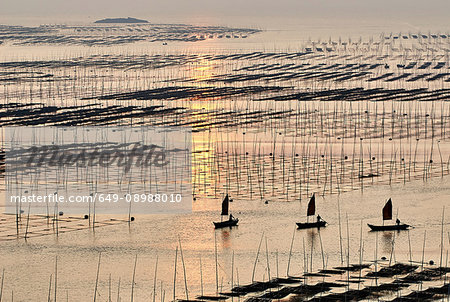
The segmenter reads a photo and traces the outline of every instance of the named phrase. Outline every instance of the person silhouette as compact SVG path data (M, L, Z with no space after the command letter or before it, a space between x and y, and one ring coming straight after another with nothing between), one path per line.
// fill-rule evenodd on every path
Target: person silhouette
M395 224L400 225L400 221L397 217L396 222L397 223Z
M321 219L320 215L317 215L317 223L320 223Z

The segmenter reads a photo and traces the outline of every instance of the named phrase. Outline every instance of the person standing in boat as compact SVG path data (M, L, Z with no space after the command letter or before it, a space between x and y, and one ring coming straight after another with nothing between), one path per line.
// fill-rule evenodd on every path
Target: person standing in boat
M229 220L231 221L234 220L234 217L231 213L229 216Z
M321 221L322 220L320 215L317 215L317 223L320 223Z
M400 225L400 221L397 217L396 222L397 223L395 224Z

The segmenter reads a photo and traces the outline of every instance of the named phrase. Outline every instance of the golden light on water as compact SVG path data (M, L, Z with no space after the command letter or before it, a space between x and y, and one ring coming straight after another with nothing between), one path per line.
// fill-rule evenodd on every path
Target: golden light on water
M200 183L209 184L211 188L215 183L216 179L213 177L210 164L211 156L215 151L215 145L217 141L215 135L205 136L204 132L194 132L192 135L193 144L192 145L193 158L192 173L194 183L195 183L195 177L202 179ZM215 65L210 59L203 58L195 62L196 66L190 70L191 76L194 80L191 84L198 87L203 87L208 86L207 80L212 79ZM196 116L197 118L196 123L200 129L205 128L200 125L204 124L207 125L211 123L212 118L209 112L216 110L217 106L212 100L211 98L202 99L201 101L194 98L189 103L190 109L199 112ZM206 188L197 188L201 191L206 190Z
M58 292L64 286L72 300L85 301L86 289L97 288L104 295L121 279L120 295L129 296L133 288L137 301L163 300L173 293L174 301L189 292L191 298L203 292L210 294L219 290L225 292L239 284L266 281L272 266L272 278L280 266L280 276L303 276L305 270L311 272L343 265L343 257L351 264L392 257L396 261L420 260L424 248L424 261L439 259L441 238L448 230L440 225L441 210L448 201L449 153L447 88L448 79L441 62L450 40L446 38L391 39L385 36L367 42L337 41L320 36L318 41L299 42L300 36L315 34L311 29L284 33L281 40L278 31L268 31L256 41L246 32L217 27L210 37L196 27L158 26L159 30L176 30L176 35L164 36L171 41L141 42L129 45L79 50L81 46L38 46L47 40L41 37L27 46L2 45L0 60L10 66L0 76L4 106L4 124L134 125L193 127L188 179L175 177L175 182L192 180L193 213L170 215L143 215L130 208L134 221L126 215L88 219L68 215L31 217L27 228L27 208L19 216L2 216L3 253L0 259L6 268L5 289L14 291L17 300L46 299L49 278L58 276ZM365 223L380 223L380 204L392 196L401 218L415 227L409 232L373 234ZM306 201L315 192L318 212L329 224L327 228L291 231L297 222L305 222ZM237 227L215 230L213 223L228 218L220 216L222 200L227 193L232 201L229 211L240 221ZM102 33L87 28L78 36L91 36L103 43L122 42L126 37L100 40ZM159 177L134 174L133 184L168 181ZM153 35L134 26L119 36ZM433 56L418 50L404 52L412 44L437 50ZM373 282L370 278L360 284L346 282L344 288L365 288ZM323 281L323 277L308 277L309 284ZM53 253L58 255L58 272L54 271ZM137 256L138 265L134 282L133 263ZM346 277L362 280L356 271ZM421 68L423 61L430 61L433 65ZM409 68L411 57L418 62ZM330 276L329 281L346 281ZM440 285L442 279L426 286ZM27 285L19 290L18 283ZM12 49L20 60L11 55Z
M192 77L194 80L193 84L201 87L209 84L206 81L212 78L214 74L213 73L214 67L215 69L215 64L211 60L204 58L202 58L196 62L196 66L192 71Z
M193 183L198 183L205 184L200 187L193 187L193 193L195 198L195 192L201 192L204 194L208 191L215 187L217 179L214 175L213 171L213 167L211 164L211 154L215 153L216 140L213 138L217 137L212 135L208 139L203 132L192 132L192 177ZM194 203L194 209L199 206L201 206L201 203Z

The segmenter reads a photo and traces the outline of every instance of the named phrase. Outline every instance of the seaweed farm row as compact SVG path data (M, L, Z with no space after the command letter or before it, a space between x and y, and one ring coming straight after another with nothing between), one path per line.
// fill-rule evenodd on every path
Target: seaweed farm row
M2 106L2 126L42 125L55 126L102 125L190 126L194 129L193 154L194 158L193 173L194 195L218 197L225 192L237 197L266 199L301 200L314 192L323 194L344 192L376 184L388 184L448 175L450 162L448 139L450 132L449 103L436 100L432 103L416 101L412 104L403 102L378 107L378 102L368 103L363 107L352 107L353 103L309 101L298 102L299 107L295 109L259 110L243 112L228 110L194 110L183 107L146 106L148 107L91 104L83 106L53 107L39 105L11 104Z
M433 176L443 177L449 173L450 149L448 144L450 123L448 41L442 37L430 40L422 38L400 43L397 39L390 40L381 35L378 40L349 42L304 42L316 45L327 43L335 46L333 51L308 50L299 52L185 53L175 51L164 54L95 54L77 57L68 54L58 57L0 62L1 100L0 119L3 126L79 126L94 125L175 126L192 127L194 134L194 150L193 185L195 197L219 197L225 193L244 198L287 200L302 200L312 193L335 194L378 184L404 183L414 179L426 180Z
M304 241L300 259L293 254L292 244L289 252L281 254L289 260L280 265L278 251L269 250L266 237L265 247L262 247L263 235L254 258L254 263L243 266L233 252L229 260L218 254L216 245L212 258L202 262L201 258L189 263L189 269L196 269L187 273L183 245L187 243L180 240L175 251L170 251L171 264L168 263L166 257L147 259L137 255L126 258L128 276L120 278L114 273L108 273L108 252L97 252L98 258L93 274L89 274L90 291L83 293L88 297L102 301L130 300L179 301L228 301L263 302L275 300L292 301L446 301L450 295L448 276L450 269L447 265L448 256L437 263L425 261L423 250L418 262L414 259L410 248L408 262L395 261L396 240L392 239L392 251L388 257L365 255L362 237L360 247L355 251L360 262L352 264L348 253L340 266L328 266L323 246L317 247L319 254L315 253L313 246L307 251ZM46 297L52 301L72 297L70 284L63 283L57 278L63 278L68 270L57 256L51 263L47 284L37 295ZM71 231L70 227L65 230L71 220L78 221L75 217L54 219L52 223L45 223L45 217L28 217L27 222L31 225L28 240L33 241L31 227L39 228L38 224L52 228L56 235L54 222L59 220L61 233ZM10 272L3 270L1 291L3 295L21 291L10 284L14 279ZM294 261L302 261L303 272L293 271L291 266ZM251 280L243 279L241 274L245 268L250 272ZM212 278L214 287L204 285L204 281ZM192 284L193 275L199 284ZM110 224L120 224L111 220ZM141 278L146 275L145 283ZM163 274L170 271L170 276Z
M159 100L165 97L170 100L183 98L183 94L164 95L164 89L171 90L181 87L204 87L228 89L245 86L256 87L284 87L275 94L255 98L251 100L277 100L302 99L302 93L314 93L327 90L336 91L342 89L366 89L368 94L375 89L385 88L393 93L398 89L403 89L417 93L418 89L443 90L448 88L450 77L447 44L440 49L430 49L428 55L418 49L411 51L405 49L397 50L382 46L378 49L341 49L335 53L325 53L309 51L280 53L268 52L255 52L220 54L193 54L174 52L163 55L141 54L99 54L74 57L67 55L42 59L30 59L4 60L0 62L0 81L3 87L2 98L7 101L23 102L51 94L50 100L73 101L82 98L110 98L117 94L124 96ZM151 92L156 89L162 89L161 95L156 95ZM224 97L218 92L218 98ZM205 98L212 95L205 93Z
M197 26L181 24L159 24L133 25L123 24L121 25L99 25L73 26L57 25L51 26L42 25L38 27L11 26L3 25L0 26L0 41L10 43L14 45L37 45L41 44L50 45L75 45L98 46L108 46L126 44L138 42L166 42L171 41L194 42L209 39L228 39L245 38L260 31L256 29L244 29L215 26Z
M18 239L22 239L26 240L46 236L57 236L64 233L80 231L113 225L129 223L129 220L123 219L113 219L115 218L105 219L100 218L96 220L94 216L90 217L79 217L71 216L65 217L63 213L53 213L53 215L31 215L27 213L18 216L14 215L8 215L2 214L0 220L0 241L17 241Z
M259 31L251 29L150 24L139 26L73 26L1 27L0 32L1 48L10 53L0 58L0 122L3 127L30 126L129 126L186 127L192 129L192 163L191 172L193 213L182 215L141 215L130 208L128 215L96 215L88 205L76 216L53 208L45 215L33 215L27 207L17 208L16 215L0 215L0 238L2 249L1 301L30 299L29 291L38 300L153 301L225 301L266 302L274 300L291 301L444 301L450 299L448 281L448 225L440 211L446 204L450 169L450 114L449 35L443 32L382 34L369 39L339 38L308 40L288 50L252 49L248 45ZM397 208L397 218L415 227L406 232L369 233L366 224L380 219L380 204L391 197ZM313 193L317 199L317 212L330 224L325 228L290 232L298 221L308 220L304 215L305 202ZM229 209L239 220L239 227L214 231L212 222L220 219L220 202L227 193L233 201ZM171 41L205 41L197 43L183 43L183 50L169 43L158 52L143 43L136 43L128 48L117 45L137 41ZM60 171L65 186L72 187L66 176L74 172L89 183L96 172L81 168ZM128 178L146 185L153 182L153 176L130 170ZM121 181L113 177L113 168L105 167L101 174L119 187ZM217 49L216 39L225 45L229 40L237 50ZM5 154L0 152L0 176L5 172ZM180 184L181 175L174 172L171 183ZM104 45L108 47L78 47Z

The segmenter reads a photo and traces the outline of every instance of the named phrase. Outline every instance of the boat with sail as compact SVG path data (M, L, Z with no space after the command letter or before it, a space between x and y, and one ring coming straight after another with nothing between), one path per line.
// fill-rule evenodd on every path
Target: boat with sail
M298 229L318 228L325 227L327 223L328 222L324 221L318 214L316 221L314 222L309 222L309 216L314 216L316 211L315 200L315 194L313 194L309 201L307 211L307 222L305 223L296 223Z
M215 229L216 229L235 226L239 223L239 219L234 217L231 213L229 214L229 204L230 200L228 194L227 194L224 199L222 203L221 221L219 222L213 222ZM224 221L222 220L223 216L227 216L229 215L229 219Z
M406 230L410 228L411 227L410 225L401 223L399 219L397 217L396 222L396 224L386 225L384 223L385 220L392 220L392 202L391 198L389 198L382 210L383 224L384 225L376 225L368 224L369 228L373 231L383 231L402 230Z

